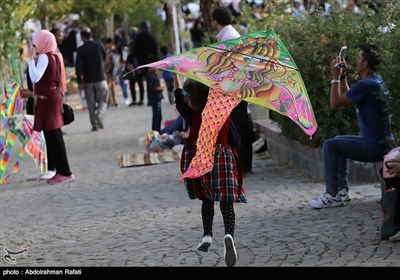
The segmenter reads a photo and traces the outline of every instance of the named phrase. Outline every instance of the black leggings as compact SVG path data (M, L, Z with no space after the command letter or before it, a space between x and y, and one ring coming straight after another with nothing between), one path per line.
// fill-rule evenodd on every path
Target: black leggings
M201 208L202 217L204 232L204 236L208 235L213 236L212 232L212 228L214 213L214 201L210 200L203 200ZM224 225L225 229L225 234L229 234L233 237L234 236L235 218L235 214L234 210L233 203L226 203L220 202L220 208L223 218Z
M69 165L62 133L60 128L54 130L44 131L43 130L47 148L48 170L52 170L52 171L56 170L58 174L65 176L69 176L73 173L71 173Z

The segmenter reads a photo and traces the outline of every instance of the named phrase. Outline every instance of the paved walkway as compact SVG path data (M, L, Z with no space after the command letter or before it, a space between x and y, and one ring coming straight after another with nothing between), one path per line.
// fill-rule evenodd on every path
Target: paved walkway
M0 186L1 218L0 249L20 250L22 245L29 245L29 254L17 256L17 266L200 266L225 266L223 258L223 224L218 205L215 212L213 243L208 253L198 252L196 247L202 236L202 226L199 200L190 201L179 178L179 164L174 163L132 168L120 168L116 159L120 154L145 151L136 141L151 127L151 108L146 106L138 107L126 107L121 100L119 107L109 108L105 120L105 129L92 133L87 111L76 111L76 122L63 128L71 168L78 180L68 184L51 186L42 181L27 182L26 178L34 171L33 161L27 157L23 159L20 172L12 177L7 184ZM319 210L310 209L307 205L308 200L320 194L323 189L323 182L315 180L288 165L278 163L269 158L267 153L255 154L253 173L244 180L248 204L235 205L236 217L236 228L235 237L239 258L237 266L285 267L300 266L400 266L400 243L379 240L379 227L382 217L379 203L380 195L379 185L350 185L350 193L353 199L343 207ZM173 107L164 101L163 106L164 120L175 117ZM10 266L2 258L0 266Z

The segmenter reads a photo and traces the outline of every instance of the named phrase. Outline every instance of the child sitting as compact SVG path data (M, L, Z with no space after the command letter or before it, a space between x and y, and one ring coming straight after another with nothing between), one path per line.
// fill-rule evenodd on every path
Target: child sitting
M160 134L156 131L151 131L151 132L146 135L146 136L139 139L139 143L141 144L145 144L147 152L149 153L154 152L162 153L166 149L172 149L175 145L182 144L184 140L185 136L185 132L174 131L171 135L166 133Z

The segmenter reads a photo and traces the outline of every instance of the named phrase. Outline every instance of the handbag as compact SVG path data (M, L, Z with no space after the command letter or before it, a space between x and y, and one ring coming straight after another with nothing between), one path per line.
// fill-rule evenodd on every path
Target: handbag
M62 113L64 125L67 125L73 122L75 118L74 116L74 112L71 106L65 103L62 103ZM60 75L57 61L53 55L53 57L54 61L55 59L57 72L59 79L58 87L57 88L61 99L62 97L63 96L60 90Z
M63 103L62 106L62 110L64 125L67 125L73 122L75 118L74 116L74 112L71 106L65 103Z

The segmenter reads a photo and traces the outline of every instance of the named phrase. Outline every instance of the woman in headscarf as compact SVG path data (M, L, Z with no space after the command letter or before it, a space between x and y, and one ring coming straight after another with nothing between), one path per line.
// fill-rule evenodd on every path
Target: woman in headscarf
M39 132L43 130L47 148L48 170L56 170L56 175L47 181L50 184L55 184L73 181L75 178L70 170L65 146L61 129L64 124L62 115L63 93L67 91L64 65L61 53L57 52L57 45L55 37L49 30L40 30L35 34L32 45L28 51L29 60L28 65L29 74L33 84L33 92L28 90L21 90L21 96L25 98L33 96L35 98L34 113L35 117L33 129Z

